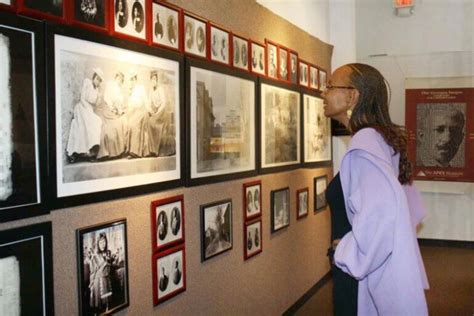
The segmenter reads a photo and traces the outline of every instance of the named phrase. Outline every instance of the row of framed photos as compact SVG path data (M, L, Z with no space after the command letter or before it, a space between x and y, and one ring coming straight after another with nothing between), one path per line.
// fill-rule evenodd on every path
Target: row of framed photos
M162 1L130 0L45 0L41 1L25 0L0 0L0 8L7 8L18 13L51 20L102 32L119 37L134 40L184 53L271 78L294 84L298 84L312 89L321 90L325 89L327 77L324 69L299 58L297 52L277 43L267 39L262 43L240 36L225 28L181 8Z
M323 103L317 92L262 78L213 63L182 56L177 53L60 25L47 24L0 11L0 50L5 66L0 69L0 101L10 109L2 118L2 139L0 151L5 159L0 159L0 220L4 221L37 215L56 209L183 186L191 186L307 167L316 167L331 164L331 121L324 117Z

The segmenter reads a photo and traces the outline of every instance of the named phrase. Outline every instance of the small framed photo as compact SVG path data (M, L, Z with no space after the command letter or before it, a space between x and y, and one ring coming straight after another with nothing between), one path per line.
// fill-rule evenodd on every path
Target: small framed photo
M0 303L2 315L54 315L53 274L53 267L51 221L23 227L0 231Z
M207 21L200 17L189 12L184 12L184 27L183 31L184 33L182 36L183 42L184 52L196 56L206 58L207 56Z
M120 219L115 221L76 230L78 261L78 283L80 296L79 300L80 315L94 315L111 314L130 305L129 304L128 263L127 250L127 228L126 219Z
M319 69L319 90L324 91L326 89L327 83L327 75L326 71L320 68Z
M289 53L288 49L280 45L278 48L278 61L279 59L278 66L278 75L279 79L286 81L289 81L289 73L288 69L289 59Z
M107 0L73 0L71 7L70 5L71 10L70 17L72 24L81 26L90 29L102 31L107 31L109 27L109 1Z
M159 251L164 248L185 241L184 200L183 195L180 195L151 202L152 237L153 251Z
M309 70L310 74L309 79L310 77L309 87L313 89L317 89L319 88L318 81L318 70L315 66L311 65L310 64Z
M328 182L328 177L329 176L325 175L324 176L316 177L314 179L314 209L315 213L316 211L324 209L327 205L326 196L326 190Z
M219 26L209 21L210 46L210 60L213 61L228 65L230 65L231 61L230 55L231 49L230 51L231 36L230 32Z
M298 56L297 52L293 51L290 50L289 57L289 81L293 84L298 84Z
M201 214L201 243L202 245L201 250L202 257L201 255L202 262L229 250L233 248L232 211L232 201L229 199L200 206Z
M147 37L147 33L146 29L149 8L148 6L148 2L144 0L113 0L113 29L116 34L124 35L125 37L138 39L146 41Z
M305 218L308 214L308 206L309 190L307 187L302 189L297 190L296 194L297 202L297 219Z
M251 70L252 72L257 74L264 75L266 74L266 63L265 58L266 54L265 51L265 47L263 44L255 42L256 41L251 41L250 43L251 57Z
M289 226L290 222L290 202L289 187L271 191L271 229L272 233Z
M19 9L19 13L31 16L42 19L44 18L58 22L65 22L66 0L44 0L40 1L36 0L17 0L18 5ZM12 0L6 0L7 4L12 2Z
M186 275L185 252L184 245L180 245L154 255L152 264L153 268L153 292L154 304L155 306L169 299L186 290Z
M250 222L246 222L244 225L244 259L246 260L256 255L261 252L263 248L262 241L262 222L261 217L257 219Z
M152 4L152 21L151 25L152 29L151 36L151 43L173 49L178 51L182 51L182 45L180 28L182 16L182 9L165 2L155 0Z
M244 70L249 71L249 64L250 66L249 59L249 40L239 36L233 34L232 39L232 54L233 56L232 61L232 65L236 68Z
M309 79L308 81L309 75L309 67L308 63L301 60L299 60L299 84L303 86L308 87L309 85Z
M267 55L266 59L267 69L267 76L270 78L274 79L278 79L279 78L278 73L278 45L275 43L268 40L266 40L266 49Z
M15 11L16 7L16 1L14 0L0 0L0 9L4 9L10 11Z
M261 216L262 212L261 183L260 179L259 181L255 181L243 184L243 206L245 207L244 218L245 221L256 217Z

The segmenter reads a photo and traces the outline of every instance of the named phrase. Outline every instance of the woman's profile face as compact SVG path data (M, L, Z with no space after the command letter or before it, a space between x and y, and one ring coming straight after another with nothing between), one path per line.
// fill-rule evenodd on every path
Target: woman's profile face
M347 111L350 107L349 103L350 93L354 91L350 89L342 89L335 88L331 89L326 89L322 94L324 101L324 115L327 117L333 118L335 119L347 117ZM352 71L348 66L342 66L334 71L329 82L329 85L336 86L345 86L343 87L351 86L350 82L349 77Z

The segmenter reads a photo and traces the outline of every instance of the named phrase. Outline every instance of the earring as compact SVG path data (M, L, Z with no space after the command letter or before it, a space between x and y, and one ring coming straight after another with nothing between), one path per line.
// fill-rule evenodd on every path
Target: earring
M348 109L346 112L347 116L350 121L352 114L352 111L353 113L352 109Z

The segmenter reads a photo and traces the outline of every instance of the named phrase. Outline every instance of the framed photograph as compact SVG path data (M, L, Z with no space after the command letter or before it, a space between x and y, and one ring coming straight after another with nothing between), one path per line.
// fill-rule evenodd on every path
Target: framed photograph
M111 314L129 306L128 260L127 239L127 228L126 219L120 219L115 221L76 230L78 262L78 283L80 296L79 299L79 315L96 315Z
M185 11L184 14L184 34L182 35L183 41L184 52L196 56L206 58L207 56L207 20Z
M307 164L316 163L326 161L330 161L332 157L331 122L330 118L325 117L324 112L324 104L322 99L315 94L303 93L303 137L302 141L303 157L303 162Z
M243 205L245 209L244 216L244 221L260 216L261 216L262 212L262 201L261 184L261 180L256 180L258 181L254 181L247 183L243 183Z
M265 45L254 41L250 41L251 53L251 71L254 73L261 75L266 75L266 63L265 58L266 54Z
M62 0L44 0L40 1L36 0L17 0L18 10L19 8L19 13L31 16L36 18L43 19L43 18L51 20L58 22L65 22L66 2L68 1Z
M149 5L151 2L144 0L113 0L113 8L110 9L113 13L113 29L114 33L130 39L138 39L143 41L147 40L147 26L149 14Z
M309 87L309 67L308 63L301 60L299 60L299 83L300 85L305 87Z
M152 264L153 268L153 297L155 306L185 291L186 289L186 271L185 248L183 244L154 255Z
M308 204L309 194L309 190L307 187L302 189L297 190L296 194L297 202L297 219L305 218L308 214Z
M32 19L24 18L8 12L0 12L0 53L2 64L0 71L0 102L1 106L0 129L0 222L49 213L44 204L46 197L46 156L47 152L45 83L44 52L44 29L42 23Z
M249 53L250 46L249 45L249 40L239 36L233 34L232 39L232 54L233 56L232 61L232 65L236 68L244 70L249 71L250 67L249 58L250 54Z
M187 155L187 185L195 185L212 182L223 181L256 175L256 143L255 139L256 123L256 78L248 73L236 72L227 67L198 60L187 60L187 125L188 146Z
M70 19L74 25L77 25L94 30L105 31L109 29L109 0L73 0L70 8L73 10L70 14Z
M15 11L16 9L16 0L0 0L0 9L2 9L10 11Z
M289 226L290 222L290 191L288 187L272 191L271 192L271 229L272 233Z
M290 50L289 57L289 81L293 84L298 84L298 53L294 51Z
M312 89L317 89L319 88L318 81L319 80L318 75L318 70L315 66L311 65L310 64L309 71L309 75L310 73L309 79L310 77L309 86Z
M279 45L278 48L278 61L279 59L278 66L278 75L279 79L286 81L289 81L289 50L283 46Z
M322 210L322 209L326 208L327 204L326 197L326 190L328 183L328 177L329 176L325 175L323 176L314 178L314 204L315 202L314 211Z
M180 31L182 15L182 9L174 6L166 2L155 0L152 4L152 22L151 24L152 30L151 34L152 44L167 47L178 51L182 51L181 31Z
M152 239L153 251L159 251L175 244L184 242L185 238L185 227L184 197L182 195L172 197L154 201L151 202Z
M324 91L326 89L327 83L327 75L326 71L320 68L318 69L319 75L319 90Z
M233 245L232 211L232 200L231 199L220 201L200 206L201 216L201 260L204 261L232 249Z
M278 69L278 44L277 44L266 39L265 41L266 45L266 49L267 55L266 59L267 71L267 76L270 78L274 79L278 79L279 78Z
M262 252L263 248L262 239L262 222L261 217L253 221L244 223L244 261Z
M276 168L280 171L298 167L300 160L300 125L300 96L299 92L288 89L282 85L277 86L266 83L266 81L262 81L260 89L261 107L260 111L261 123L261 151L260 155L261 159L261 169L266 169L273 168L267 172L277 171Z
M210 60L224 64L229 65L231 64L231 49L231 32L211 22L209 22L210 50Z
M183 67L181 56L177 53L113 38L96 33L92 34L63 27L51 27L48 35L49 63L51 86L48 106L53 117L50 128L50 148L52 179L57 180L52 184L54 203L54 208L87 203L181 186L181 154L184 148L180 122L184 120L182 108L183 96L180 91Z
M23 227L0 231L0 276L1 310L3 315L54 315L53 272L51 221Z

